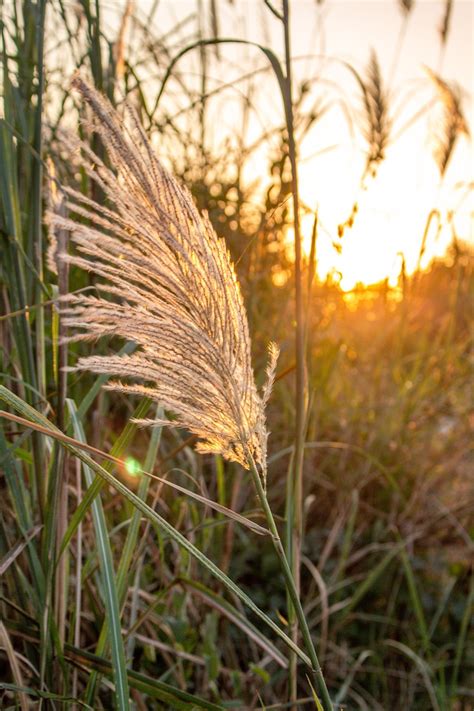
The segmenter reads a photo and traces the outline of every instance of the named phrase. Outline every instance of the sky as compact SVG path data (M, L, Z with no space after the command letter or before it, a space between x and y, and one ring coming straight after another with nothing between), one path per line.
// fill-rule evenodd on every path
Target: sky
M447 213L454 212L453 224L459 239L473 243L473 192L464 187L473 180L474 155L472 142L466 135L460 138L442 182L433 159L433 133L439 113L435 87L427 72L427 67L449 82L455 82L462 87L464 112L470 131L473 125L474 65L474 3L469 0L454 0L447 43L442 49L439 32L445 8L445 0L415 0L406 25L398 0L291 0L291 36L295 85L304 78L310 85L306 107L317 101L330 107L300 144L299 177L301 199L311 210L318 209L320 229L317 252L319 277L332 273L348 291L358 282L373 283L387 277L395 284L404 257L408 273L415 269L429 211L439 209L443 224L442 231L430 230L421 266L426 266L435 255L443 255L452 238L453 227L447 224ZM377 53L393 116L393 140L375 178L367 180L363 190L360 185L365 160L360 125L362 118L360 89L344 62L363 74L372 49ZM283 49L281 22L272 15L262 0L217 0L220 36L238 37L270 46L281 58ZM253 84L253 109L247 128L247 139L250 144L261 132L282 122L282 105L275 80L267 71ZM264 55L254 48L231 45L220 48L221 62L209 57L209 87L232 81L267 64ZM214 124L212 140L218 143L241 129L237 119L245 82L220 95L209 115ZM211 33L208 0L161 0L154 20L160 35L201 6L201 22L204 32ZM249 180L260 176L264 186L268 164L263 150L246 166ZM191 83L198 78L197 52L179 63L184 76ZM355 200L359 208L352 228L346 230L340 240L337 226L348 218ZM309 244L313 217L309 213L302 221L305 245ZM412 124L412 117L431 102L431 108ZM144 14L149 2L139 2L136 6ZM183 39L190 32L191 24L182 30Z

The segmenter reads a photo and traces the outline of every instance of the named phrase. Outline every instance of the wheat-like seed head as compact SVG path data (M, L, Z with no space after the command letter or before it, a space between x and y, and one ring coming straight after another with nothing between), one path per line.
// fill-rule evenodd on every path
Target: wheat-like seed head
M441 24L439 28L439 32L442 45L446 44L450 28L451 22L451 18L453 7L453 0L445 0L444 15Z
M425 67L427 73L436 87L441 106L441 111L434 137L434 155L441 177L444 176L458 138L463 134L469 137L469 129L462 110L462 98L460 88L456 85L447 82L429 68Z
M405 16L409 15L413 8L414 2L414 0L399 0L399 4L402 11Z
M375 172L376 168L385 158L385 152L390 139L391 121L389 114L389 104L387 92L384 88L379 64L376 53L372 49L366 75L366 80L362 81L365 122L364 132L368 145L368 150L366 162L366 173Z
M251 365L251 347L245 310L233 266L224 241L217 237L207 216L199 214L188 191L177 183L157 159L134 111L126 104L124 118L98 93L77 76L72 83L92 110L92 129L99 135L112 168L108 168L86 143L67 138L67 148L79 154L82 167L105 195L107 206L99 204L70 187L64 187L69 218L50 211L48 219L51 229L69 231L78 253L64 258L70 263L92 272L103 279L97 285L99 296L70 295L62 309L66 324L75 330L71 340L93 339L106 335L120 336L137 344L138 350L130 356L91 356L79 358L75 368L100 373L110 373L132 382L113 381L107 387L120 391L151 397L176 417L164 423L185 428L198 436L198 451L218 453L247 467L250 453L265 474L267 432L264 413L272 383L278 350L271 344L267 384L261 395L257 390ZM164 424L158 420L142 420L143 424Z

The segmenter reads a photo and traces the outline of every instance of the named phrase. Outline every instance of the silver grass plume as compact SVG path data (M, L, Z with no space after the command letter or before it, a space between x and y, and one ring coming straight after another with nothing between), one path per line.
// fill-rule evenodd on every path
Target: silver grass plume
M175 416L173 420L140 420L145 425L171 425L186 428L198 437L197 450L204 453L216 453L249 469L249 454L259 466L263 479L266 473L266 440L265 407L273 381L278 349L270 344L267 383L261 395L257 390L251 364L251 346L245 309L233 266L224 241L217 236L206 214L199 214L187 189L179 185L158 161L133 109L125 104L124 118L95 90L76 75L73 84L90 108L92 116L91 129L98 134L107 153L110 168L84 143L72 137L65 139L67 150L77 155L81 165L106 198L107 206L96 202L70 187L64 186L66 216L53 211L48 214L50 229L68 231L77 250L75 255L63 257L70 263L92 272L104 280L96 284L100 296L68 295L62 309L65 324L74 330L70 340L92 340L105 335L118 336L135 342L139 348L130 356L89 356L78 359L75 369L112 374L133 382L113 381L107 387L115 390L152 398Z

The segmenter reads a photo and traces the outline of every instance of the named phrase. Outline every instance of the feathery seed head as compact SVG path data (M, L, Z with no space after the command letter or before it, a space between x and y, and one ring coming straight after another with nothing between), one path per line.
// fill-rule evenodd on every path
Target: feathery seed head
M364 108L365 114L365 135L368 145L368 149L366 165L366 173L375 175L377 167L385 158L385 152L390 140L391 122L389 111L389 101L388 94L383 84L379 63L376 53L372 49L366 75L366 80L362 82Z
M251 455L265 477L267 435L264 410L271 390L278 351L274 344L270 348L267 384L262 394L257 391L251 364L251 351L247 319L240 290L230 256L222 239L218 238L207 216L199 214L188 191L167 172L156 157L134 111L126 104L124 118L96 91L76 75L73 84L92 110L92 129L99 135L112 168L107 167L87 144L71 138L66 139L68 150L80 150L82 167L103 192L109 206L99 204L70 187L64 187L68 217L51 211L47 218L53 230L68 230L77 249L77 254L62 258L103 278L97 285L100 296L69 295L62 309L66 324L75 330L70 340L95 339L104 335L120 336L137 344L138 350L130 356L90 356L78 359L76 369L117 375L119 379L109 384L108 388L153 398L176 418L165 423L186 428L198 436L198 451L217 453L248 468ZM142 424L164 424L157 420L142 420Z
M441 111L438 116L438 124L434 136L434 155L441 177L444 176L458 139L463 134L469 137L469 129L462 110L462 97L460 88L456 85L447 82L429 68L425 67L426 72L434 84L437 90Z

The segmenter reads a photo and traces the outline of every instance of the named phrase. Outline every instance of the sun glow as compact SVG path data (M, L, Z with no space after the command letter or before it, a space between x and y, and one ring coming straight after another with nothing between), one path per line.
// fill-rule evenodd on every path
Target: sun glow
M410 144L398 147L379 168L377 175L361 190L357 184L357 169L348 170L346 166L340 165L335 172L322 170L323 180L313 168L309 170L304 165L300 171L302 201L308 206L315 202L314 197L318 196L318 231L316 245L316 271L319 279L324 280L329 276L345 291L350 291L358 285L369 286L387 279L391 287L396 285L403 267L408 276L418 268L426 268L433 258L445 255L454 235L462 241L472 242L474 207L472 203L472 194L463 200L463 190L451 180L451 187L441 186L429 153L416 166L409 169ZM303 254L307 257L310 253L314 216L309 212L301 220ZM465 162L469 159L469 152L461 144L452 159L453 174L462 174ZM352 225L345 227L341 234L339 227L350 216L355 200L358 206ZM290 228L287 233L288 248L291 256L293 250L294 231Z

